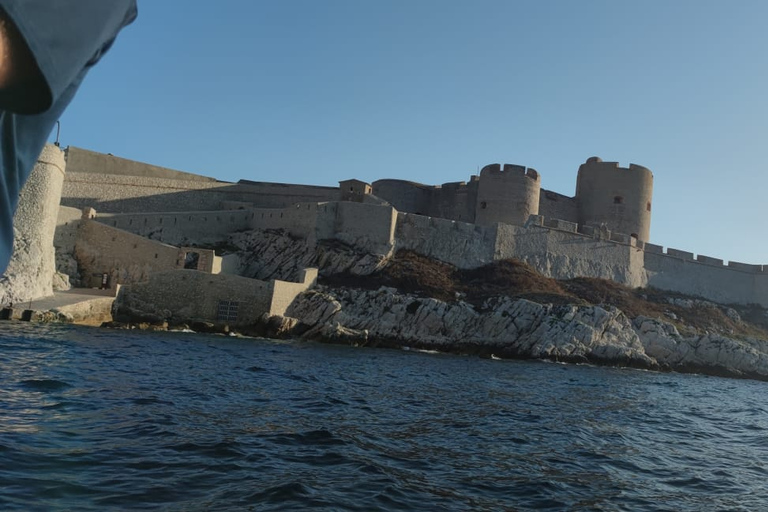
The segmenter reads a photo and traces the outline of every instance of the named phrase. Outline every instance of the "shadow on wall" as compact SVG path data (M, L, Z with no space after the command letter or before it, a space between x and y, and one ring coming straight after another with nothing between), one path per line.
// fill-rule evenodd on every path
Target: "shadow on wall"
M237 184L167 180L155 178L130 177L72 173L66 176L60 205L75 208L92 207L101 212L110 213L173 212L184 211L209 211L222 209L225 202L232 202L269 208L281 208L290 206L298 202L313 202L336 201L339 196L339 188L280 184Z

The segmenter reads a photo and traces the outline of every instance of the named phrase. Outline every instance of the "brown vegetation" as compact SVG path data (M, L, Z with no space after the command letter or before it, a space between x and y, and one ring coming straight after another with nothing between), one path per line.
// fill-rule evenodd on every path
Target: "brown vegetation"
M609 280L593 278L577 278L566 280L557 280L543 276L527 264L517 260L502 260L474 269L462 269L407 251L400 251L385 268L371 276L334 275L321 278L324 285L374 289L384 286L396 288L402 292L439 299L448 302L463 300L479 308L486 299L501 296L522 298L541 303L610 305L619 308L631 319L641 315L654 318L660 317L674 324L684 333L703 332L708 331L737 336L753 336L768 339L768 317L765 309L758 306L724 306L680 294L650 289L632 289ZM742 318L734 315L735 310Z

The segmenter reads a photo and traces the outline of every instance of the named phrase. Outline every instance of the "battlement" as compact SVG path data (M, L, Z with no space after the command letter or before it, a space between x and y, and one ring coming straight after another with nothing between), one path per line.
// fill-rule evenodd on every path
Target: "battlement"
M513 164L506 164L502 165L497 163L490 164L483 167L480 172L480 180L484 176L503 175L521 177L525 176L536 181L540 181L540 175L535 169Z
M621 167L618 162L604 162L600 157L594 156L587 159L584 165L591 167L598 167L602 169L614 169L618 171L652 172L648 168L643 166L632 163L630 163L628 167Z

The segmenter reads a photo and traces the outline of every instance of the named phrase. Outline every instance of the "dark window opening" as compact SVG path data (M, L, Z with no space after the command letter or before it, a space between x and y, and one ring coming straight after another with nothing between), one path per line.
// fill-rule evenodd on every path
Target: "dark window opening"
M621 196L615 196L613 200L614 204L622 204L623 202L623 197Z
M485 209L487 208L487 204L484 200L480 205L481 209Z
M199 253L193 252L186 252L185 257L184 269L191 269L196 270L198 267L199 257Z
M637 239L638 237L637 233L631 233L630 237L631 236L633 238Z
M651 210L651 203L649 202L647 202L646 209L649 213Z

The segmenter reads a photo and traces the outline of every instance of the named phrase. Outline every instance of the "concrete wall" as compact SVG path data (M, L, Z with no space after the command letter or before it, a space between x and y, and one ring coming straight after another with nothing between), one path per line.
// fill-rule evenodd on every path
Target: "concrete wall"
M75 256L79 265L84 287L99 287L101 283L101 275L105 273L110 275L110 286L147 280L152 273L176 268L184 262L179 262L180 254L178 248L99 223L93 220L82 220L80 226L75 249Z
M475 224L490 225L498 222L509 224L523 224L531 214L538 214L540 186L540 177L535 170L513 165L505 164L503 170L499 164L493 164L485 167L481 170L476 201Z
M126 159L107 154L100 153L80 148L69 146L65 151L67 167L70 172L77 173L104 174L112 174L128 176L149 177L195 181L202 181L215 182L215 179L190 173L175 170Z
M26 183L21 191L17 208L13 219L14 233L14 251L6 272L0 277L0 303L19 302L52 295L53 291L53 281L56 270L54 243L65 164L63 153L58 147L49 144L44 147Z
M640 241L649 241L650 237L651 208L653 185L653 175L647 168L633 164L628 168L620 168L616 162L602 162L598 157L593 157L579 167L577 179L576 198L579 210L578 223L584 225L605 223L610 230L631 235L635 233Z

